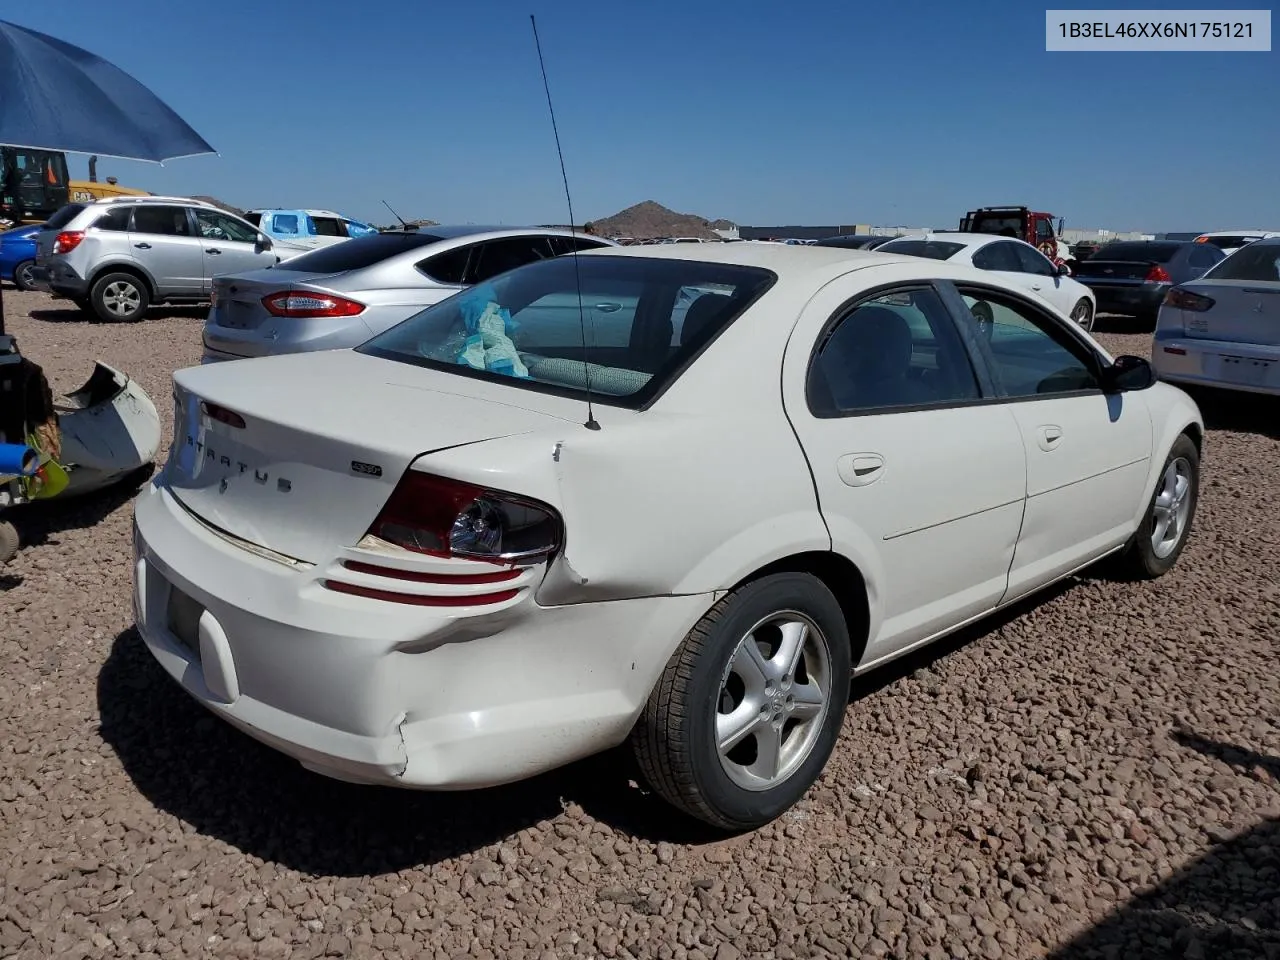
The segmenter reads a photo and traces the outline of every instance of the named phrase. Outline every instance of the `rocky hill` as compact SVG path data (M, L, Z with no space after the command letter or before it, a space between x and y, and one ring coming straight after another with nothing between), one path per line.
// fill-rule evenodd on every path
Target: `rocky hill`
M650 200L636 204L609 217L591 222L592 229L598 235L609 237L621 236L642 239L664 237L695 237L705 239L715 239L717 235L712 230L712 225L730 225L728 221L711 221L702 216L675 212L654 201Z

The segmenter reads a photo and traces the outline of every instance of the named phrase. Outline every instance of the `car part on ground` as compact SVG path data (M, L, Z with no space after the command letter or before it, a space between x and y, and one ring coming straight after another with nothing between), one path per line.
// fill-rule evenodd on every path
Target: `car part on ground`
M1203 420L1187 395L1155 380L1145 359L1109 356L1081 327L1003 277L925 258L752 244L705 244L696 258L677 246L605 249L523 265L432 306L359 347L203 366L174 374L175 441L166 467L136 501L135 576L139 630L156 660L194 698L237 727L332 778L424 788L462 789L518 780L623 743L632 736L658 790L688 811L723 829L755 828L790 808L819 775L838 730L849 674L866 672L1124 549L1141 529L1180 435L1198 444ZM767 464L741 485L741 464ZM978 303L993 319L980 333Z

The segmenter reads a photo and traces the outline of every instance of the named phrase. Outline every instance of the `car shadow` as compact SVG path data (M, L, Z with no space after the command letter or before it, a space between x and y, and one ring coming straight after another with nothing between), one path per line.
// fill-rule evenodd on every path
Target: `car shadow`
M1153 330L1151 321L1135 316L1111 314L1099 314L1094 321L1092 333L1128 334L1149 333Z
M1199 406L1207 428L1237 433L1261 435L1273 439L1280 439L1280 397L1197 386L1189 390Z
M60 532L94 526L132 499L154 471L154 463L138 470L107 488L64 499L36 500L8 510L5 517L17 530L22 550L47 543Z
M79 309L71 304L67 306L32 310L29 313L30 318L39 322L55 324L87 324L100 322L95 315ZM203 320L208 316L208 306L195 307L181 306L183 307L160 306L148 310L143 320L133 322L145 322L145 320L180 318Z
M1216 960L1257 960L1280 957L1280 822L1280 818L1268 818L1252 828L1215 845L1209 852L1149 891L1144 892L1065 945L1048 954L1051 960L1098 960L1114 958L1212 958ZM1185 747L1220 759L1234 767L1268 771L1273 778L1280 774L1280 760L1181 731L1173 737Z
M101 736L120 759L127 775L152 804L243 851L312 875L363 876L431 864L505 841L524 829L557 817L572 805L616 831L653 842L699 845L725 840L727 836L677 812L646 788L629 749L619 748L513 785L463 792L423 792L347 784L311 772L209 714L167 676L146 649L135 627L119 633L99 675L97 687ZM852 682L851 706L957 650L1071 588L1069 581Z

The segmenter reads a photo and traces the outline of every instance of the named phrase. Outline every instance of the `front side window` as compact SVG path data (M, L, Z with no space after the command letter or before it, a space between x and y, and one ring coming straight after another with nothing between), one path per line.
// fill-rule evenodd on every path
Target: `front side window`
M769 270L695 261L618 257L546 258L471 287L426 309L357 348L359 352L434 369L584 397L588 384L593 396L612 399L624 406L641 406L677 377L687 362L777 279ZM687 306L678 303L680 292L697 288L707 293ZM683 309L684 335L673 344L674 314Z
M1054 240L1054 234L1050 221L1043 219L1036 220L1036 237L1037 243Z
M542 236L504 238L481 243L470 261L469 270L465 282L473 284L483 282L515 268L555 256L546 237Z
M204 209L195 209L195 215L202 238L213 240L254 243L257 239L257 233L246 224L220 211Z
M1011 244L1018 259L1021 271L1030 274L1045 276L1053 276L1056 272L1052 263L1039 251L1026 244Z
M140 206L135 208L132 228L133 232L157 235L180 236L192 236L186 208L178 206Z
M274 233L282 235L295 236L299 233L299 218L297 214L274 214L271 219L272 229Z
M1077 342L1051 318L1024 301L1007 295L973 289L956 284L971 312L964 319L985 342L988 361L997 382L1005 395L1014 398L1027 398L1099 390L1101 386L1087 358L1086 348Z
M896 408L951 404L979 399L982 395L966 350L944 304L932 288L923 287L886 294L860 304L844 316L821 342L809 374L807 388L810 409L816 416L831 417L853 412L886 411Z

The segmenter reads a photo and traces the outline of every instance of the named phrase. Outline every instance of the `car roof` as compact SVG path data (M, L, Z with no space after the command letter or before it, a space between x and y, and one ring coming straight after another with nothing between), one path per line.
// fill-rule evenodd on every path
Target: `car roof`
M619 246L582 251L581 256L592 257L600 256L687 260L702 262L757 267L795 277L807 273L833 275L868 266L919 262L917 257L866 250L801 244L738 243L710 243L695 245Z
M525 236L531 234L572 237L586 237L606 245L617 245L611 240L604 237L556 227L460 224L411 227L407 232L402 228L397 228L383 232L390 233L401 233L406 232L427 234L445 240L484 235L491 235L495 237L510 236Z
M1228 230L1208 232L1200 234L1201 237L1218 237L1225 236L1229 237L1240 236L1257 236L1267 239L1280 236L1280 232L1261 230L1244 229L1240 230Z

